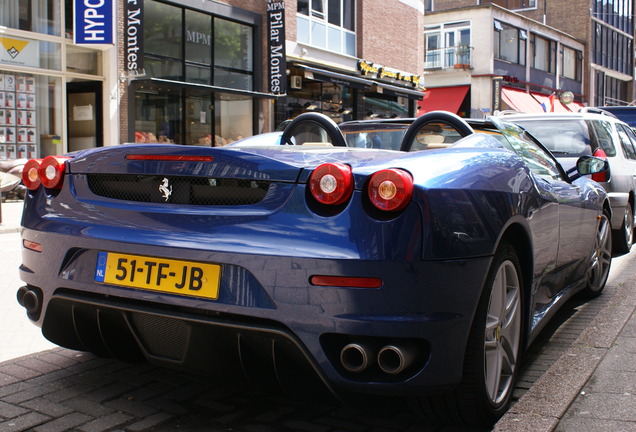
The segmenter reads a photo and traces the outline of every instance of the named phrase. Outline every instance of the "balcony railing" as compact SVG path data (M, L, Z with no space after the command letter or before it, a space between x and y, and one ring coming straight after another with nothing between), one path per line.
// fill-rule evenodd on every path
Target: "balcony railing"
M427 50L425 56L425 69L472 69L472 53L473 47L463 45L433 50Z

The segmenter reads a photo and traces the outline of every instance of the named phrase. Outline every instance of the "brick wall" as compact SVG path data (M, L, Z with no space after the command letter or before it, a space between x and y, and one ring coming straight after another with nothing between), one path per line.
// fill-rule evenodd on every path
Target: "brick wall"
M358 37L358 57L366 60L410 73L421 74L423 70L423 46L423 15L415 9L395 0L380 1L358 1L358 15L357 19Z

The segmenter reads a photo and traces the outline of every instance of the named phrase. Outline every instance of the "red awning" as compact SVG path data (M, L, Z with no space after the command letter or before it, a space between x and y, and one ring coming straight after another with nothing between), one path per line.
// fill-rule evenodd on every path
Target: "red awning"
M424 92L423 100L418 102L418 115L421 115L427 112L438 110L443 110L452 112L457 114L465 98L470 86L455 86L453 87L449 87L427 88Z
M508 105L513 110L526 113L549 112L576 112L584 106L578 102L573 102L567 105L562 104L558 97L553 97L553 102L550 101L550 96L548 95L517 89L506 87L502 87L502 92L501 96L504 103Z

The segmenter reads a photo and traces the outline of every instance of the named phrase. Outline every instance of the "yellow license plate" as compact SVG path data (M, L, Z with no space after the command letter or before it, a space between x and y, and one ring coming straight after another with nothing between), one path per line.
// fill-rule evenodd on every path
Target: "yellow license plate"
M97 282L154 291L205 298L214 300L218 299L219 291L220 269L219 265L196 262L167 259L153 257L105 252L99 252L96 267L95 278Z

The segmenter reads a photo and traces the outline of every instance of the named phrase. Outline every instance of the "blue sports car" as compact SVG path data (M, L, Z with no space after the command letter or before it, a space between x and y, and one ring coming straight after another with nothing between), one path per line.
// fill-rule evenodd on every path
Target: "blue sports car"
M574 172L566 173L552 155L520 128L496 118L468 121L446 112L431 112L407 123L340 125L320 114L303 114L292 121L282 133L252 138L223 148L150 144L113 146L27 162L22 179L28 188L22 220L23 260L18 301L48 340L67 348L182 369L291 390L312 382L338 395L365 394L404 396L432 420L491 425L508 407L523 352L558 307L578 291L594 297L603 290L611 264L610 208L605 190L584 176L608 169L606 161L588 156L580 158ZM383 132L400 129L399 141L382 148ZM356 146L348 141L355 128L372 144Z

